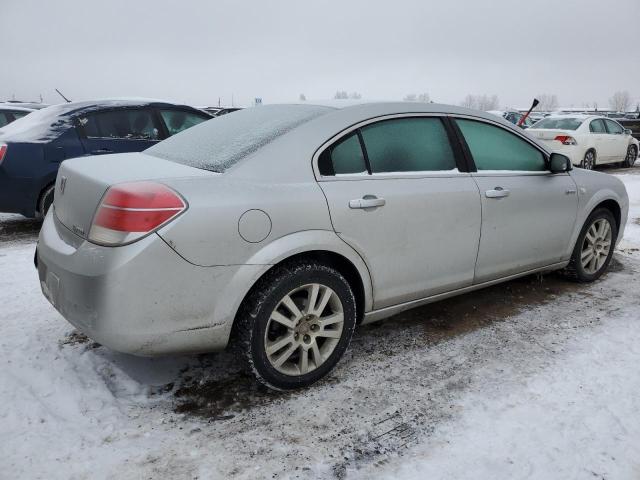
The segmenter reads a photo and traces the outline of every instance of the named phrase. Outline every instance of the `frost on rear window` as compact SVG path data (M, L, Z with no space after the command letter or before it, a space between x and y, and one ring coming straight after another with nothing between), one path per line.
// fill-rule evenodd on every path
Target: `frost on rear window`
M145 153L182 164L216 172L222 172L252 153L258 150L280 136L309 121L332 110L327 107L303 105L273 105L250 108L204 122L167 139L146 150Z

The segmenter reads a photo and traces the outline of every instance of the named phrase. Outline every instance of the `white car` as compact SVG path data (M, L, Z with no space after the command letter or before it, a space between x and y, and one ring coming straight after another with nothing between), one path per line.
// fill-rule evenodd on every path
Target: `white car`
M592 169L598 164L620 163L626 167L632 167L637 159L639 148L639 142L631 135L631 131L626 129L617 122L606 117L591 115L557 115L545 118L539 121L528 130L529 134L546 144L550 149L569 157L574 165L587 169Z

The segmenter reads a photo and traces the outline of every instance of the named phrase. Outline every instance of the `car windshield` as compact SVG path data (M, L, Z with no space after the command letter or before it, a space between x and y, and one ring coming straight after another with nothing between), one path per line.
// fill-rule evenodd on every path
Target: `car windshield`
M272 105L249 108L202 123L167 139L146 150L147 154L189 166L221 173L245 157L298 126L333 110L332 108L312 105Z
M536 129L549 129L572 130L576 130L584 121L584 119L571 117L567 118L555 118L547 117L534 124L531 128Z

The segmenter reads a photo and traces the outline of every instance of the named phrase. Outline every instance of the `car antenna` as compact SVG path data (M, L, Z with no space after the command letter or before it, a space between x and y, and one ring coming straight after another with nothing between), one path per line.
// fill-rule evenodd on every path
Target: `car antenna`
M517 126L522 127L522 126L532 111L534 109L538 106L539 102L539 100L535 98L534 99L531 108L527 111L525 115L522 116L517 125Z
M55 91L68 103L71 103L71 100L70 100L66 97L56 88L55 87Z

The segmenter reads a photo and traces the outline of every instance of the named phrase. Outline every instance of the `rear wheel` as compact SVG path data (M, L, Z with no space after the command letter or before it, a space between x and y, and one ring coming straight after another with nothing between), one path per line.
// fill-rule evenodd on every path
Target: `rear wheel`
M592 170L595 166L596 159L594 150L589 150L585 155L585 156L580 165L582 169Z
M611 210L600 208L591 213L584 225L577 240L570 262L565 271L569 278L579 282L592 282L601 276L606 270L612 257L617 236L617 226Z
M46 215L52 204L54 199L55 185L50 185L42 193L39 201L38 208L39 217L42 218L46 217Z
M636 146L631 144L628 148L627 154L624 163L623 161L623 166L627 168L629 168L633 167L635 163L638 156L638 151Z
M314 261L301 261L277 267L263 278L245 301L239 313L236 324L238 345L249 367L259 381L270 388L278 390L289 390L310 385L330 372L342 356L349 345L356 323L356 308L355 299L349 284L339 272L331 267Z

